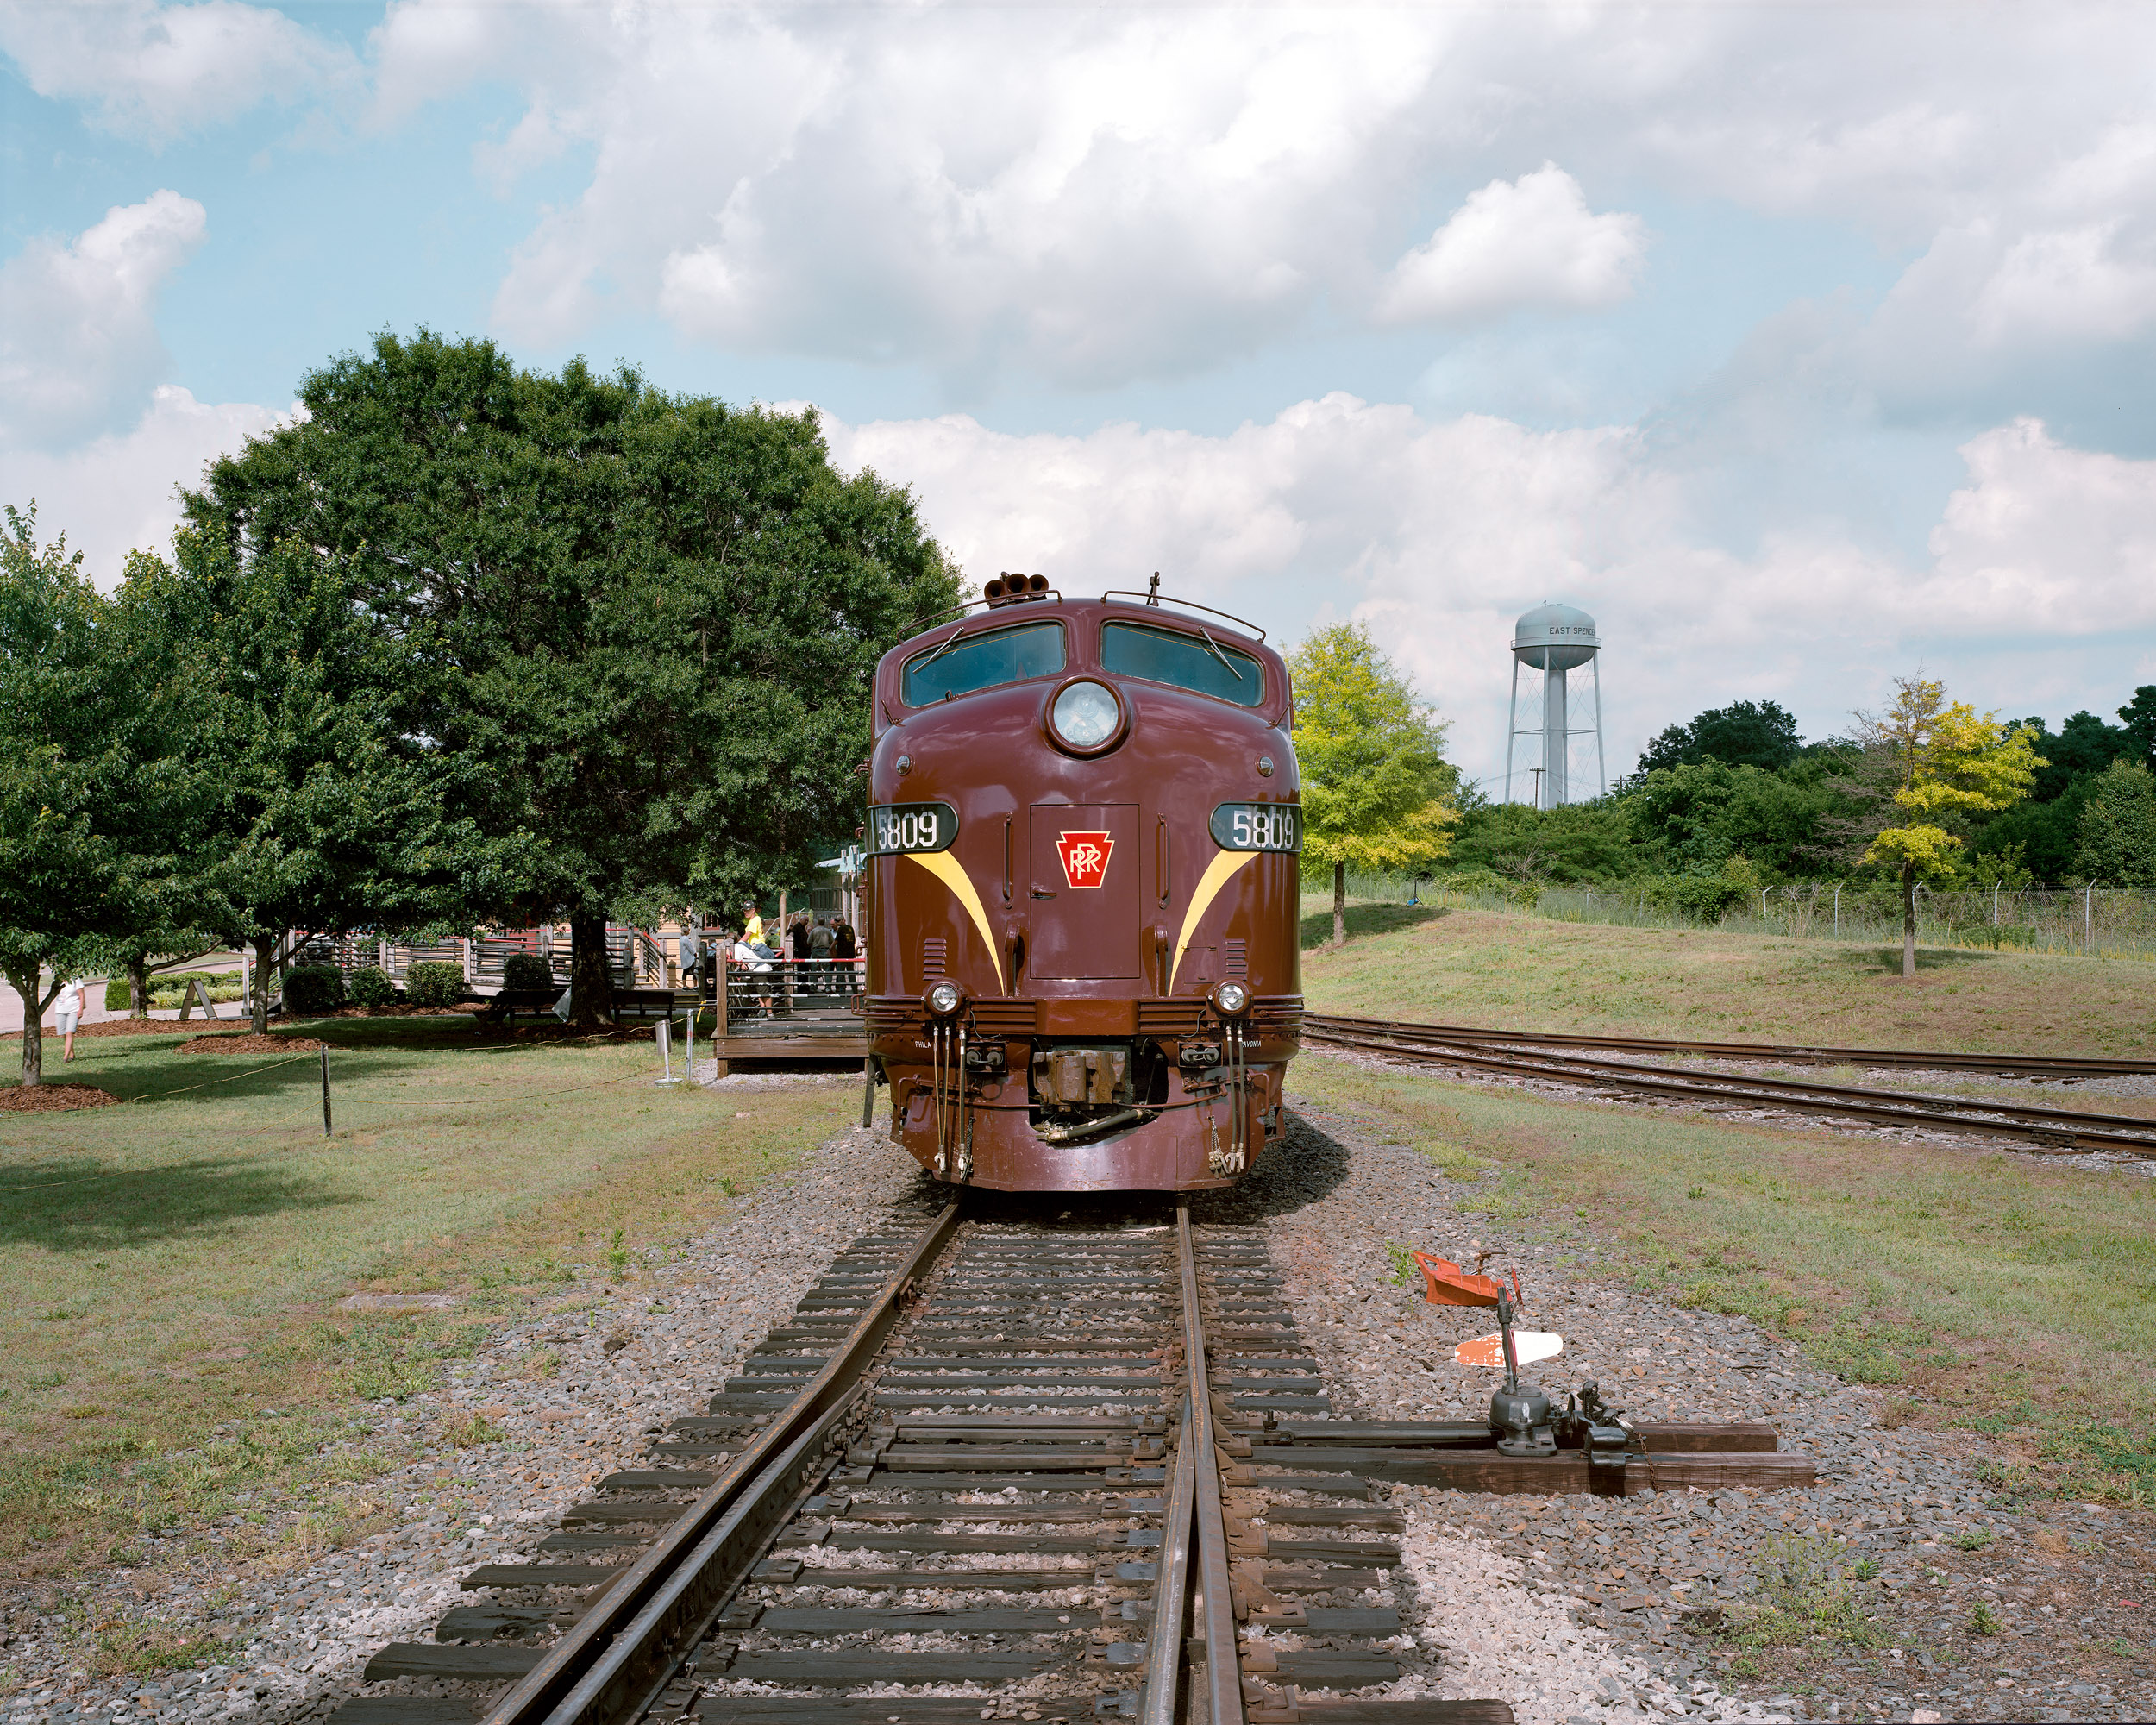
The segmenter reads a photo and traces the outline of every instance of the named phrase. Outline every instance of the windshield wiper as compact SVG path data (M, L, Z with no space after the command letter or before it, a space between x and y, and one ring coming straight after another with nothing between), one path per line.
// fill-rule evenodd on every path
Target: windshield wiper
M909 668L910 674L917 675L956 644L962 637L963 630L957 630L934 650L917 665Z
M1242 674L1238 670L1201 624L1197 624L1199 631L1215 656L1239 683L1243 680Z

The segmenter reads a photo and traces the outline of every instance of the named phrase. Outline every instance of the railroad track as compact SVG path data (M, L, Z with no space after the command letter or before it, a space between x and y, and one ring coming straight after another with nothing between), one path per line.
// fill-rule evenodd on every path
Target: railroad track
M2156 1074L2156 1057L2143 1059L2015 1055L1634 1038L1575 1033L1536 1032L1444 1025L1385 1023L1388 1030L1416 1032L1449 1044L1601 1050L1640 1055L1677 1056L1790 1064L1850 1065L1877 1069L1897 1068L2067 1080ZM1372 1027L1383 1021L1313 1013L1305 1024L1351 1029Z
M1384 1500L1389 1481L1536 1493L1811 1484L1811 1460L1782 1452L1771 1427L1637 1426L1628 1454L1501 1456L1485 1422L1359 1422L1336 1418L1257 1229L1173 1221L1088 1226L969 1221L954 1203L923 1231L896 1218L856 1239L705 1407L670 1421L640 1465L606 1477L524 1563L480 1565L429 1640L394 1644L375 1654L338 1725L612 1725L641 1719L824 1725L959 1725L990 1716L1064 1725L1110 1719L1152 1725L1501 1725L1513 1716L1501 1702L1358 1699L1402 1674L1394 1646L1413 1587L1400 1568L1401 1515Z
M1414 1063L1552 1081L1586 1088L1599 1094L1640 1095L1751 1109L1766 1108L1879 1124L2015 1139L2027 1149L2056 1155L2107 1150L2143 1158L2156 1157L2156 1120L1973 1099L1945 1098L1875 1088L1844 1086L1608 1059L1557 1051L1547 1037L1526 1049L1509 1047L1514 1038L1486 1032L1471 1039L1437 1026L1312 1014L1303 1025L1304 1041ZM1626 1046L1658 1050L1700 1045L1627 1043ZM1745 1058L1771 1058L1766 1050L1754 1049Z

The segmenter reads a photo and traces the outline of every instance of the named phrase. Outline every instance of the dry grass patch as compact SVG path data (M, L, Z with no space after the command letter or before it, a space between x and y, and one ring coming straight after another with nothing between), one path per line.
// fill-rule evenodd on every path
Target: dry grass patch
M1348 947L1304 952L1304 990L1313 1009L1424 1021L1531 1030L1872 1046L2125 1056L2156 1053L2156 965L2142 961L1926 949L1913 982L1900 978L1900 952L1822 940L1585 925L1470 910L1371 905L1350 907ZM1305 947L1330 936L1330 913L1306 919Z

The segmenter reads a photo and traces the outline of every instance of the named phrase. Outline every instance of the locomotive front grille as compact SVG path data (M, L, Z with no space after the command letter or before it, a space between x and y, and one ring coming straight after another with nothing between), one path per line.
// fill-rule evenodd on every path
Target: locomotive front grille
M1178 1039L1198 1032L1206 1015L1207 1005L1202 999L1181 998L1164 1000L1140 1000L1137 1001L1137 1026L1139 1035L1158 1038Z
M984 1038L1020 1038L1031 1036L1035 1032L1037 1015L1034 1000L1021 999L981 1000L973 1004L972 1015L975 1033Z

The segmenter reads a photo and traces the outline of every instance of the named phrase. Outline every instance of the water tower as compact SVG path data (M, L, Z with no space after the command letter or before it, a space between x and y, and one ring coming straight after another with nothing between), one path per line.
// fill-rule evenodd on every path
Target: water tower
M1506 798L1512 800L1514 741L1522 735L1540 735L1543 757L1536 800L1538 806L1556 807L1568 801L1567 748L1570 736L1592 734L1595 740L1598 775L1602 793L1608 793L1601 730L1598 654L1600 643L1593 618L1576 608L1546 601L1518 618L1513 646L1514 659L1508 726ZM1595 713L1592 726L1571 727L1569 723L1567 678L1570 671L1590 663L1594 668ZM1539 726L1520 726L1518 722L1520 668L1523 663L1542 673L1542 721Z

